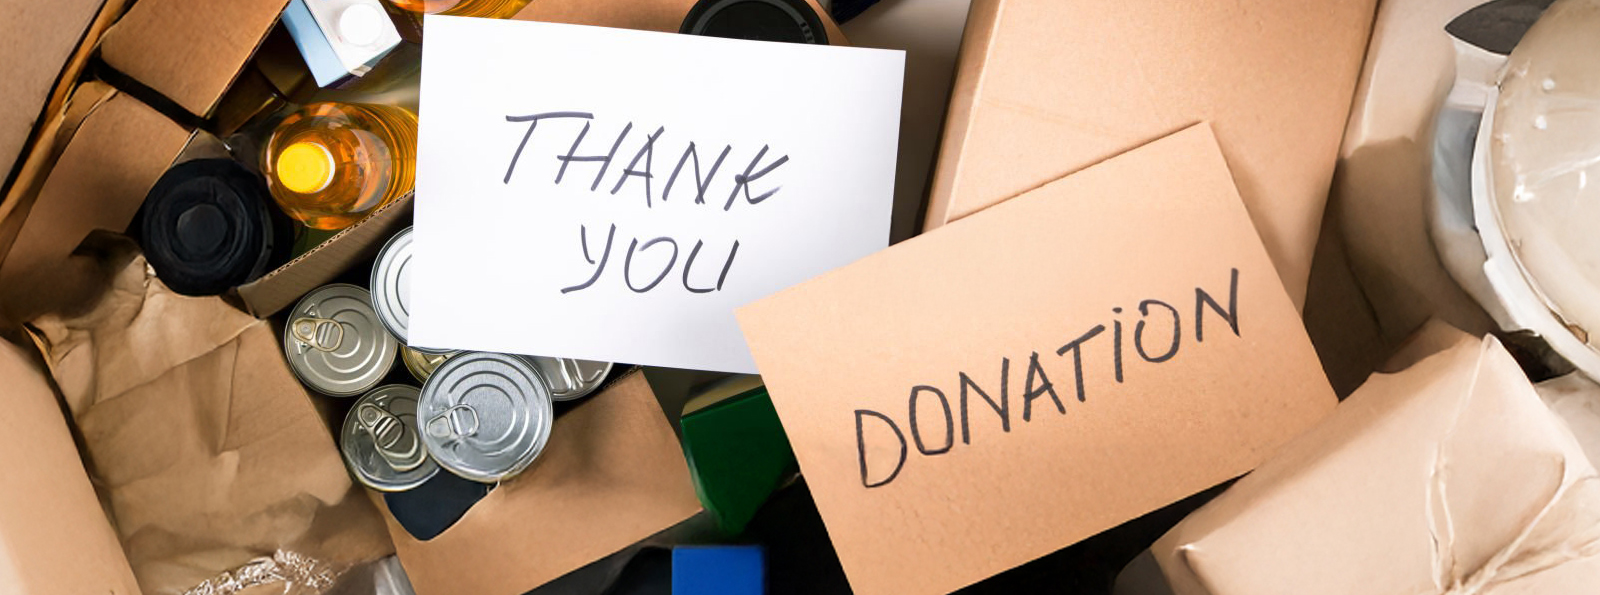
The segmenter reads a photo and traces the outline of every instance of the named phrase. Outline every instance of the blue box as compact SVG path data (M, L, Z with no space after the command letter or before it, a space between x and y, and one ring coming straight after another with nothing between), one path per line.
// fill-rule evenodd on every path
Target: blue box
M672 595L763 595L765 591L764 550L758 546L697 546L673 548L672 556Z

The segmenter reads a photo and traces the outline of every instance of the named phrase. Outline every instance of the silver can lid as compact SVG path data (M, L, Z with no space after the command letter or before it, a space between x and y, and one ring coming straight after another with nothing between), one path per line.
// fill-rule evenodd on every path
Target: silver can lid
M382 324L402 343L408 340L409 311L408 306L409 269L412 253L412 228L408 227L394 234L382 247L373 265L369 284L372 306Z
M359 482L375 490L393 492L410 490L432 478L438 471L438 465L428 457L421 441L416 416L420 389L404 385L385 385L363 395L346 415L340 436L340 446L346 464Z
M576 359L539 356L523 356L538 369L546 383L554 401L568 401L578 399L588 395L597 389L612 370L613 363Z
M382 325L372 307L367 290L349 284L331 284L316 289L301 299L289 313L283 342L285 354L292 370L302 382L316 391L332 396L358 396L376 386L391 370L397 355L398 342Z
M431 375L421 391L418 414L424 444L428 452L440 466L463 478L490 483L515 475L532 463L542 450L549 436L553 415L551 394L539 372L527 361L517 356L483 352L467 352L450 358Z

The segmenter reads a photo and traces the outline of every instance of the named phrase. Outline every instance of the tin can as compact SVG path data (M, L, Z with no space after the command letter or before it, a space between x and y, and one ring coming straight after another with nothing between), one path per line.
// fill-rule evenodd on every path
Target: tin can
M555 401L567 401L579 399L590 394L597 389L612 370L613 364L608 362L538 356L522 356L538 369Z
M432 374L421 391L418 416L423 442L429 454L443 468L463 478L492 484L515 475L528 467L541 452L549 436L553 415L551 394L539 372L532 364L519 356L482 352L466 352L449 359Z
M409 293L412 252L412 228L407 227L390 238L381 249L371 271L370 282L372 307L387 330L410 348L425 354L450 354L451 350L439 350L410 346L408 337L409 315Z
M453 351L442 353L429 353L408 346L402 348L401 359L414 378L421 382L426 382L433 372L448 359L461 352Z
M289 313L283 342L285 354L291 369L304 384L321 393L332 396L353 396L362 394L376 386L391 370L397 355L398 342L382 325L372 307L367 290L349 284L331 284L316 289L301 299Z
M346 415L340 436L340 448L349 469L360 483L378 491L395 492L413 489L432 478L438 471L438 465L427 456L419 435L416 417L419 389L404 385L384 385L363 395Z

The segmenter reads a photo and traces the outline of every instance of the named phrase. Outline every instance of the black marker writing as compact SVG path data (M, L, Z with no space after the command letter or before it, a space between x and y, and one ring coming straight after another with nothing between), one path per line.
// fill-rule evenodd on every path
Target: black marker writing
M628 142L634 122L623 125L605 153L582 154L588 133L596 126L594 113L577 111L553 111L533 114L505 116L506 122L526 124L501 181L509 185L519 165L527 161L530 145L540 122L558 119L583 120L583 126L559 127L555 133L576 131L564 154L547 154L559 163L553 183L559 187L573 163L598 163L598 169L588 189L597 193L623 146L628 144L633 156L616 176L607 193L612 196L632 192L628 181L643 181L631 188L642 188L645 209L655 208L653 160L656 149L672 143L664 126L659 126L635 145ZM630 240L622 271L623 283L632 293L646 293L656 289L677 264L680 248L689 246L689 239L650 233ZM722 177L729 193L721 211L730 211L741 194L749 205L758 205L776 195L783 187L769 180L790 160L790 156L776 154L770 145L763 145L753 153L742 173ZM725 145L704 172L697 144L691 140L676 140L685 146L667 180L659 202L666 204L681 175L692 176L695 197L691 204L703 205L726 160L737 151L732 144ZM701 252L708 247L705 241L696 239L682 265L681 286L689 294L705 294L724 290L741 244L739 239L732 240L725 259L706 266ZM586 264L595 266L587 281L561 289L562 294L589 289L601 280L616 240L617 226L611 223L604 247L596 258L587 238L587 226L579 226L581 256ZM641 286L633 275L633 256L659 246L658 251L671 247L666 264ZM716 284L710 284L707 270L716 270ZM542 137L552 134L547 130L539 133ZM758 182L765 190L753 188Z
M1123 306L1112 307L1111 346L1094 340L1107 330L1106 324L1095 324L1080 332L1063 334L1071 338L1055 350L1057 360L1043 363L1037 350L1029 354L1027 369L1023 373L1022 423L1031 423L1034 401L1048 397L1060 415L1068 414L1066 404L1060 399L1048 374L1072 372L1078 403L1088 404L1086 378L1093 377L1101 388L1112 378L1122 384L1127 375L1137 378L1141 371L1173 360L1183 346L1183 322L1178 308L1162 300L1152 298L1139 301L1136 308L1140 316L1130 333L1123 333ZM1009 357L1001 357L998 391L985 390L966 370L955 370L948 379L958 392L958 403L953 412L945 391L932 383L914 385L910 391L905 412L915 450L924 457L947 454L955 447L954 430L957 414L963 447L979 448L985 439L995 439L1012 431L1008 391L1011 369ZM899 423L883 412L863 409L855 411L857 445L863 486L870 489L888 485L900 475L908 463L909 449ZM1201 340L1203 319L1208 309L1228 323L1235 336L1239 336L1239 270L1231 268L1226 309L1202 287L1195 287L1195 343ZM867 418L875 419L891 431L899 449L899 457L890 473L869 473L868 452L890 452L871 449L862 425ZM998 425L983 414L975 425L969 404L975 394L999 417ZM1122 357L1124 336L1131 335L1133 350L1138 356L1129 370ZM944 442L929 440L938 434L937 417L926 410L936 405L944 416ZM872 435L882 439L890 434L878 431Z

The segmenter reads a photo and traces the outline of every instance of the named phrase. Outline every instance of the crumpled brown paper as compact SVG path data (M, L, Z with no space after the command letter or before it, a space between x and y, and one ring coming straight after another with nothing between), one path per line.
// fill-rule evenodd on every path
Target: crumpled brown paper
M1494 338L1478 339L1457 333L1451 346L1399 373L1375 375L1321 424L1174 528L1152 548L1177 595L1220 595L1374 593L1401 595L1483 595L1592 593L1600 583L1600 477L1561 421L1538 398L1522 371Z
M350 481L330 433L284 361L278 344L269 326L215 298L190 298L169 292L149 271L142 257L123 252L108 267L108 289L97 305L82 315L45 315L29 325L81 435L86 462L145 595L176 594L283 549L336 568L386 555L393 549L374 507Z

